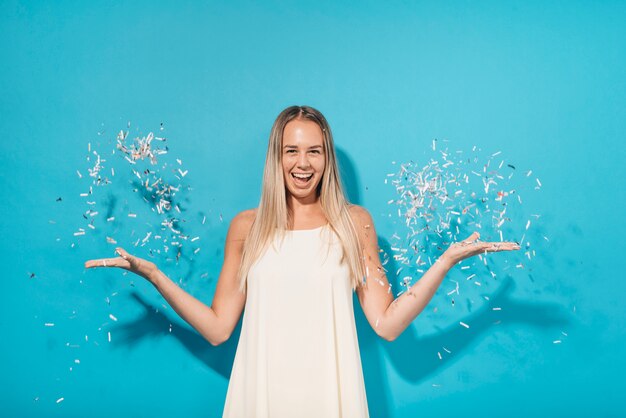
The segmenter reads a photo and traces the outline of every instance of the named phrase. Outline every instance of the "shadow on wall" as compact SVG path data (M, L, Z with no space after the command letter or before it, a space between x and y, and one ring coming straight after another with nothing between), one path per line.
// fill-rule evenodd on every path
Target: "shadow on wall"
M569 321L563 309L558 304L540 304L514 300L509 297L515 285L509 276L502 281L498 289L490 295L490 301L480 309L464 318L463 322L472 324L470 329L453 324L434 335L420 337L410 325L399 338L392 342L386 342L376 335L360 308L354 308L369 406L370 416L391 416L394 408L390 404L388 379L384 364L389 361L400 376L412 383L418 383L461 358L476 341L491 332L500 322L518 323L545 328L564 327ZM230 375L239 338L243 314L228 342L216 347L210 346L207 341L194 330L187 326L174 326L169 333L169 325L181 323L177 316L159 311L157 307L147 303L136 291L131 296L136 302L144 307L145 314L135 321L117 325L115 329L119 345L133 346L145 338L160 338L169 334L178 339L189 352L211 369L228 379ZM340 170L349 201L361 205L360 184L351 160L345 152L337 148ZM388 265L388 279L394 289L400 289L400 278L392 276L398 267L391 256ZM379 236L379 246L385 252L392 254L389 241ZM497 316L495 322L492 307L506 307ZM442 359L438 359L437 352L442 353ZM451 353L443 351L445 346ZM359 305L355 295L354 302Z
M420 337L411 325L394 342L387 342L378 337L364 315L362 309L355 308L355 314L359 339L370 412L371 416L391 416L394 408L389 401L388 379L385 369L385 362L389 361L400 376L412 383L418 383L441 370L460 358L480 338L488 334L494 327L503 322L508 324L519 323L545 328L556 328L565 326L569 320L563 308L557 304L533 303L513 300L509 297L514 289L514 283L509 275L501 283L497 290L489 296L490 302L477 311L463 318L463 322L472 324L469 330L455 323L433 335ZM337 149L341 175L345 186L349 201L356 204L361 204L360 192L361 188L353 163L347 154L341 149ZM393 257L389 257L387 278L392 285L392 289L401 289L400 277L394 275L398 270L398 266ZM378 241L380 249L389 255L393 254L390 243L383 237L378 236ZM506 307L497 316L495 322L492 307ZM443 355L440 360L437 355L439 351ZM355 295L354 300L355 305L359 304ZM451 353L446 352L443 347L447 348Z
M140 305L144 308L144 314L136 320L116 325L111 329L116 333L117 345L121 347L126 346L131 348L143 340L163 338L169 335L177 339L192 355L225 378L229 378L234 359L235 352L240 332L241 324L240 320L230 339L226 342L216 347L211 346L197 331L187 325L175 326L182 322L178 316L160 311L158 306L149 304L138 292L132 292L130 296ZM169 330L170 324L173 324L171 333Z

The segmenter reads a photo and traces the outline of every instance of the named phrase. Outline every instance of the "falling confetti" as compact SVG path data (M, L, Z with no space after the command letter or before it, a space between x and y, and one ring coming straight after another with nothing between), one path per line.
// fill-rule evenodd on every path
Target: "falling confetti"
M392 161L394 172L386 173L384 183L392 187L394 196L384 196L389 209L388 216L396 226L382 254L383 264L388 263L394 269L389 281L396 280L401 285L394 293L395 298L408 292L413 284L429 269L443 252L453 243L462 241L475 231L480 232L480 242L519 242L523 250L499 256L486 252L462 261L448 274L430 303L433 309L430 323L437 328L446 324L455 323L466 329L470 329L473 309L484 304L497 323L506 306L500 303L493 305L486 293L493 293L500 287L499 276L524 275L538 253L530 238L539 243L550 241L542 232L541 215L536 213L530 214L523 205L522 195L536 193L545 185L519 162L508 162L503 151L484 152L477 145L468 150L451 150L446 141L440 140L425 148L423 157L401 162ZM516 284L532 285L529 281L516 280ZM434 354L442 359L444 352L435 350Z
M159 265L171 262L179 263L183 259L192 264L194 256L200 252L203 238L199 231L187 232L194 229L224 221L222 215L215 212L192 214L187 206L191 189L192 171L183 166L183 159L172 157L165 137L152 133L132 138L129 134L130 122L127 129L122 130L108 138L104 130L98 133L98 140L86 144L87 153L81 165L71 170L71 180L79 185L78 191L68 196L58 192L55 205L62 208L67 201L78 200L84 208L64 233L70 236L69 248L78 248L83 242L96 249L93 244L101 243L105 246L122 246L141 257L152 258ZM118 292L114 292L103 298L107 308L108 319L101 323L94 335L89 331L81 332L80 339L90 346L102 346L103 340L112 343L115 324L124 321L111 313L110 308L114 307L113 298ZM61 323L45 322L48 332L66 332L67 328ZM71 372L82 362L75 356L70 367L64 370ZM80 345L67 342L64 347L71 350L80 350ZM192 269L183 279L198 278ZM131 279L125 286L136 287ZM173 334L173 325L164 328ZM28 272L31 279L36 277L34 272ZM178 284L186 285L181 277ZM70 319L77 317L74 310ZM57 403L63 402L64 398L58 398ZM202 278L208 277L208 273L203 273ZM56 221L48 222L56 226ZM56 242L65 242L58 238ZM164 129L161 123L160 132Z
M394 234L390 243L394 259L402 265L424 269L433 263L425 259L424 254L443 251L450 244L465 239L472 231L480 231L482 239L486 238L490 240L526 242L526 256L529 260L535 255L526 239L526 234L532 227L530 218L524 221L525 229L520 229L518 216L522 213L519 192L520 184L510 180L516 166L501 159L501 150L484 157L475 145L470 153L435 147L433 142L432 152L420 163L413 161L397 164L398 172L387 174L386 179L394 186L397 197L387 202L396 209L389 212L397 214L403 225L402 234ZM476 271L467 276L467 281L480 277ZM487 254L478 258L488 268ZM475 280L474 284L480 287L481 281ZM469 265L462 265L461 269L469 269ZM402 280L405 287L407 277ZM538 219L540 215L530 215Z
M190 223L184 216L184 202L188 200L190 186L181 182L190 178L190 171L184 168L182 159L170 157L169 148L165 144L168 139L151 133L131 139L128 130L120 130L110 143L112 147L108 150L99 150L100 145L88 143L87 167L76 170L80 181L88 181L80 195L88 206L82 217L85 222L72 235L77 238L89 235L88 231L104 230L104 234L98 234L108 245L127 246L129 242L136 247L145 247L149 257L155 258L157 263L173 261L178 262L182 256L191 257L200 252L200 236L185 233ZM141 231L143 238L138 239L132 235ZM124 223L124 218L133 221L130 226ZM124 205L114 204L123 199ZM88 177L81 174L84 170L88 172ZM203 226L207 220L205 215L202 219ZM129 190L138 197L129 196ZM124 175L130 176L130 180L125 180ZM173 168L173 160L178 167ZM223 220L220 213L219 220Z

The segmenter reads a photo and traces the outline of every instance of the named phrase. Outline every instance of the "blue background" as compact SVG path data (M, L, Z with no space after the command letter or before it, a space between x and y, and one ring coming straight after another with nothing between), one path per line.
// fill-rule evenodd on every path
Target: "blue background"
M383 248L397 229L387 202L395 192L384 180L403 161L422 158L434 138L449 140L451 149L470 150L474 144L534 173L544 186L526 191L522 218L541 213L532 244L538 254L528 269L484 290L504 307L496 322L489 307L470 297L455 311L439 296L399 339L390 344L376 337L355 305L370 412L372 417L517 416L624 416L620 382L626 372L623 255L626 110L626 3L609 1L407 2L115 2L20 2L3 0L0 5L0 187L3 273L0 309L0 415L5 416L221 416L238 333L221 347L213 348L180 319L149 284L118 271L83 271L84 260L112 255L112 247L99 235L72 236L83 223L85 181L87 142L107 154L117 132L131 122L130 136L157 132L163 122L171 153L184 162L192 188L186 206L203 246L193 262L162 264L162 269L205 303L210 304L219 271L228 221L239 211L257 205L268 134L276 115L289 104L308 104L321 110L331 123L351 198L372 212ZM132 250L128 226L121 225L120 244ZM452 349L452 355L438 359L442 345ZM460 319L472 325L468 330L457 325Z

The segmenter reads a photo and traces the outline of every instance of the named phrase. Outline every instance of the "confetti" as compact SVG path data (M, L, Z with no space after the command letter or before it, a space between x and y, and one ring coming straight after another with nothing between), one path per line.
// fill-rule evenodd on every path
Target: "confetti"
M91 209L84 214L83 218L91 221L75 232L74 236L86 235L86 230L96 230L101 224L98 220L98 213L106 210L106 222L110 223L121 217L140 219L149 229L141 231L145 237L142 241L133 238L135 246L146 246L151 257L161 258L160 262L167 262L173 260L168 254L168 240L164 239L157 243L153 236L163 237L165 231L169 232L171 240L177 248L175 259L177 263L183 254L183 248L191 247L189 254L197 254L199 250L197 246L198 239L189 240L189 235L182 230L181 225L188 220L181 218L185 211L178 200L188 201L183 193L192 189L181 182L181 178L189 178L189 170L185 169L181 158L175 158L178 167L174 170L169 170L169 147L160 145L167 140L151 132L144 136L129 137L129 130L122 129L114 136L113 147L102 152L89 142L87 160L90 165L75 171L80 179L90 182L88 189L79 195L83 197L91 197L87 204L91 206L101 206L103 210ZM146 217L144 210L128 210L128 199L125 195L130 191L139 196L142 201L151 205L151 211L159 216L159 222L154 222ZM129 236L121 236L119 226L125 229L123 220L115 226L115 230L105 225L105 234L100 235L101 239L106 239L107 244L126 245ZM110 181L123 171L127 172L135 179L131 182L132 188L127 188L125 182L115 183ZM99 199L101 186L113 186L107 196ZM160 235L153 230L155 224L160 225ZM125 205L110 205L116 201L123 201ZM88 170L89 176L82 176L83 169ZM169 211L176 211L176 216L171 215ZM107 153L114 157L103 158ZM153 234L151 238L147 236L148 232ZM131 231L130 236L134 235L135 231ZM119 180L124 180L123 174ZM130 130L130 121L127 125ZM207 221L205 216L202 221Z
M511 241L526 242L523 235L521 240L510 238L526 222L526 232L530 227L530 219L519 220L523 213L520 191L531 191L536 183L520 179L513 183L509 174L518 168L516 164L507 164L502 150L486 154L475 145L470 153L459 150L442 149L438 146L425 152L426 156L420 161L415 158L403 163L391 162L398 169L393 173L387 173L386 178L395 189L396 197L386 200L390 209L389 218L397 211L398 226L403 228L402 233L394 232L389 243L390 257L402 266L412 266L404 274L423 273L432 264L430 255L433 251L442 252L451 244L463 240L473 231L479 231L486 241ZM475 288L489 286L490 280L476 280L480 268L486 270L491 278L496 278L486 251L475 260L471 259L459 268L465 273L466 282L472 282ZM512 254L507 257L514 257L516 267L523 270L526 266L518 260L522 254L529 261L537 255L534 248L526 248L526 253ZM460 295L463 288L459 285L443 294L448 298ZM532 170L526 170L527 177L532 174ZM532 217L539 219L539 215L533 213Z

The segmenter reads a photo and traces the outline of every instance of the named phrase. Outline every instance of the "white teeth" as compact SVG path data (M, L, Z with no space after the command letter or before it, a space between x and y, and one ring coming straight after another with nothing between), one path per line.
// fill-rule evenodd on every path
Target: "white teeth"
M305 179L306 179L312 176L312 174L308 174L292 173L293 176L298 178Z

